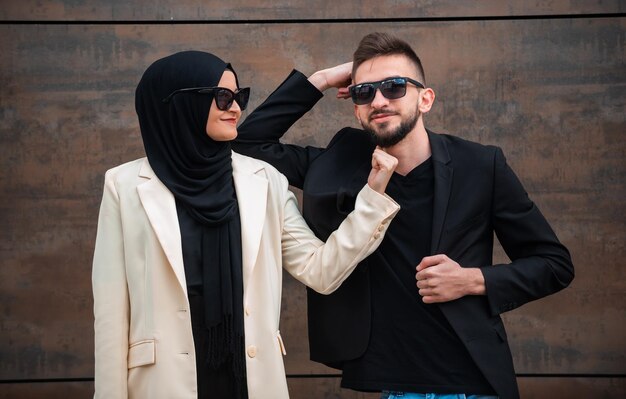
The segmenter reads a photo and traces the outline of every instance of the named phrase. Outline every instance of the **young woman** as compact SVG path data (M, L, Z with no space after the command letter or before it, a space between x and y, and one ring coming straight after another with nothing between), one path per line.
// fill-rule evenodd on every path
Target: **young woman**
M160 59L147 69L136 89L136 109L147 157L107 170L100 212L93 267L95 330L95 398L289 398L282 359L285 352L279 330L282 268L318 292L329 293L336 289L362 259L374 251L381 241L387 226L399 207L383 193L398 161L378 149L373 153L371 177L358 196L355 209L325 243L318 240L303 220L285 178L267 163L233 153L229 142L237 136L237 123L248 100L249 88L240 88L233 67L211 54L189 50Z

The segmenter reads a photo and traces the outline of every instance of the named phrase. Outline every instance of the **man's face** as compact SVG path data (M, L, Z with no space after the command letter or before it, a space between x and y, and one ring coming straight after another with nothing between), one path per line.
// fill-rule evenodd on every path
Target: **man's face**
M371 103L363 105L355 105L355 114L364 129L371 134L376 144L384 148L392 146L398 143L415 128L420 115L418 108L419 103L420 89L408 82L405 96L397 99L386 99L378 89ZM415 67L408 58L402 55L389 55L376 57L361 64L356 70L354 78L354 84L370 82L375 82L394 77L408 77L420 81Z

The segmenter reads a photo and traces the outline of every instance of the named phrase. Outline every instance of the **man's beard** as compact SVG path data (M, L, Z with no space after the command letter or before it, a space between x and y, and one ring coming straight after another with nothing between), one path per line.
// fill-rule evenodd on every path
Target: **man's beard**
M379 128L383 134L378 134L371 124L362 123L363 130L369 133L374 144L383 148L388 148L398 143L406 137L415 127L420 115L420 113L417 109L414 114L406 119L403 119L398 127L393 130L384 129L388 123L382 124Z

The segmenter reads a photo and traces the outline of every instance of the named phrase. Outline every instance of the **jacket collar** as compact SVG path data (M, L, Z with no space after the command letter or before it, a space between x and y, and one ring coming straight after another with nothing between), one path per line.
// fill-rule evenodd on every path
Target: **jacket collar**
M265 174L264 164L233 152L232 158L233 168L233 175L239 208L242 233L242 255L244 288L250 279L258 255L267 209L268 188L269 184Z
M437 253L439 248L440 242L449 202L453 178L453 169L451 165L451 160L446 143L441 135L427 131L432 155L434 174L434 188L433 211L431 246L431 254Z
M242 156L236 153L232 153L233 176L241 220L242 240L242 254L244 287L249 280L258 254L266 212L268 185L263 164ZM145 157L139 172L139 177L147 181L138 183L137 190L141 201L150 222L169 262L183 290L187 293L180 232L174 196L157 177Z
M175 199L173 195L157 177L146 158L144 159L139 172L139 177L146 180L137 184L137 191L141 202L161 246L182 288L186 295L187 289L183 261L181 237L176 208Z

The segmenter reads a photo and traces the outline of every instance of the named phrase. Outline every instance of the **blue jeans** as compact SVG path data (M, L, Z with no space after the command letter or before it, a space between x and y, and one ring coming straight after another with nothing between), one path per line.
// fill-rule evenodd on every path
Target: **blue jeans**
M383 391L381 399L498 399L498 396L486 395L477 395L455 394L445 394L425 393L427 394L420 393L398 392Z

